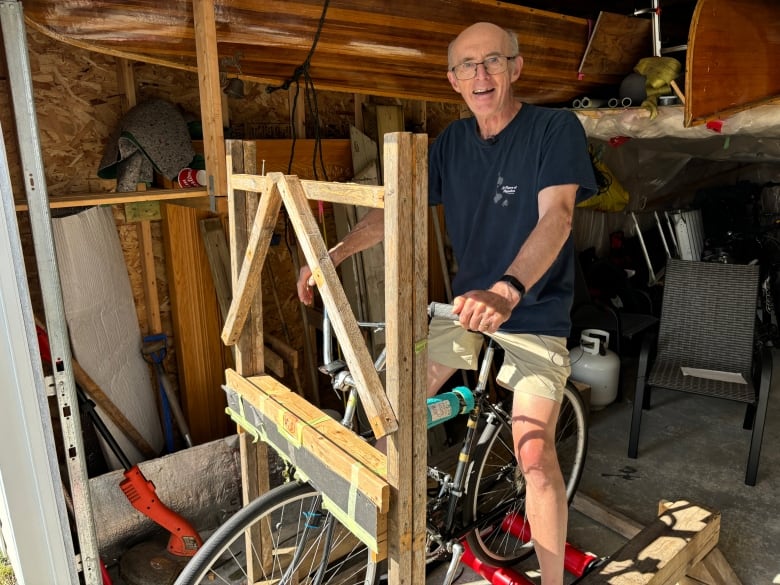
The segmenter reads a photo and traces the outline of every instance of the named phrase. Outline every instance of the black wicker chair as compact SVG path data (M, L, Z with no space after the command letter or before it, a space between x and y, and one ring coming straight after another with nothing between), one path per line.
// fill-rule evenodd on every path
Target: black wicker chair
M768 348L757 350L754 340L759 273L759 266L701 262L670 259L667 265L658 335L646 338L640 354L628 452L629 457L637 457L642 410L649 407L650 388L659 387L747 403L744 428L752 430L745 484L755 485L772 373L772 356ZM692 368L740 375L745 383L726 381L684 374L682 368Z

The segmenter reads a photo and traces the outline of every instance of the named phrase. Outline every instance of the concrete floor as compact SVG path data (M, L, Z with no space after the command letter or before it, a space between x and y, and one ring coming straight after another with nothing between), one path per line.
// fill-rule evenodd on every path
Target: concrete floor
M750 432L742 429L744 407L738 403L654 389L652 408L643 415L638 459L627 458L627 448L634 387L630 363L626 365L626 398L592 414L588 457L579 492L618 514L644 525L656 518L659 500L684 500L721 512L719 548L744 585L780 584L780 400L777 388L780 383L780 364L776 363L774 387L771 393L757 483L753 488L744 484ZM569 542L581 549L602 556L613 554L626 542L625 538L573 509L570 514ZM459 585L490 583L467 569L455 582ZM516 567L538 583L533 558ZM426 585L438 585L444 573L443 569L431 575Z

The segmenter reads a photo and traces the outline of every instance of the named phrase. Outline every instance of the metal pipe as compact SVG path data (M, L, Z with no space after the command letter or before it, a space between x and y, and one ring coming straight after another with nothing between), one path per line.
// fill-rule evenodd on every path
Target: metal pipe
M620 99L614 97L609 99L607 103L608 107L613 108L617 108L620 104Z
M598 108L603 107L607 103L605 99L597 98L583 97L581 100L581 108Z
M620 103L622 107L629 107L633 105L633 100L629 97L623 97Z

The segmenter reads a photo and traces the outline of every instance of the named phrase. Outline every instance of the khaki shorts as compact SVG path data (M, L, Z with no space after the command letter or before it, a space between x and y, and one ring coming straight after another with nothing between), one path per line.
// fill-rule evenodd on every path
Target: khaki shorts
M540 396L561 402L565 385L571 371L569 355L565 338L530 334L496 332L489 335L503 348L505 356L497 377L499 384L514 391ZM430 323L428 341L428 358L442 365L458 369L477 370L480 351L483 343L483 335L464 329L456 322L434 318Z

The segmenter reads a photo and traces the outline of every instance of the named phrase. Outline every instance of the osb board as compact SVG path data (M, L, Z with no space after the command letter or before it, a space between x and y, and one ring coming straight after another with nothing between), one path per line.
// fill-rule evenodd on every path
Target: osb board
M116 183L97 178L97 170L107 139L121 117L121 106L113 57L67 46L35 32L28 32L27 39L46 182L50 196L111 191ZM285 239L286 222L281 216L276 231L281 237L279 244L271 248L263 280L264 313L266 330L300 350L303 346L300 308L295 291L296 276ZM237 133L253 133L259 138L284 136L288 131L290 93L286 91L267 92L265 85L246 82L244 100L229 99L231 128ZM133 63L138 101L155 97L172 100L188 112L200 113L196 74L143 63ZM322 138L342 138L348 141L350 124L354 123L355 98L351 94L316 91L320 133ZM124 221L124 206L114 206L113 211L128 268L141 331L148 332L136 227ZM3 57L0 64L0 115L15 197L22 200L25 195L10 90ZM152 220L151 226L160 309L164 332L170 336L171 350L165 364L169 372L176 373L176 340L171 326L170 301L160 223ZM18 215L34 309L43 315L28 215L21 211ZM428 103L422 118L431 136L436 136L460 111L456 104ZM306 178L313 178L311 149L297 142L295 172ZM335 228L329 204L323 207L322 229L330 246L335 242ZM348 161L329 168L328 175L331 180L348 179L352 168ZM406 100L369 98L380 103L399 103L406 108L419 108L419 104ZM306 111L306 135L314 136L312 113ZM285 149L277 152L279 159L286 162L290 151ZM291 379L283 381L290 386L295 385ZM279 300L278 311L274 293Z
M113 58L78 50L55 43L36 33L29 33L28 38L31 73L46 181L50 195L79 192L106 191L106 181L97 178L97 168L102 157L105 140L119 119L119 102Z

